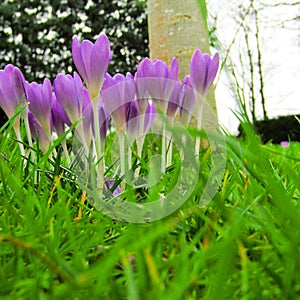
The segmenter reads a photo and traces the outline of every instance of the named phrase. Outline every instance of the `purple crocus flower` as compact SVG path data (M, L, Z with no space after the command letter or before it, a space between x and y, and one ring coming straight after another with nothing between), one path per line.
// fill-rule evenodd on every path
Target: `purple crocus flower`
M194 53L191 60L190 67L191 80L194 88L200 95L204 96L209 88L212 84L215 77L217 73L219 64L219 57L217 53L211 58L210 54L205 53L203 54L198 48Z
M57 99L59 103L65 112L67 116L72 123L76 123L82 116L82 109L85 95L84 94L84 89L82 81L79 76L75 71L73 77L70 75L58 74L54 82L54 91Z
M182 81L181 89L178 95L179 99L178 99L180 111L180 120L182 124L187 125L190 121L196 102L196 97L195 92L193 88L193 86L190 75L186 75Z
M126 122L126 131L128 140L131 146L134 141L134 139L138 137L139 133L140 123L140 114L137 100L132 100L127 107Z
M51 83L49 79L45 78L42 85L35 82L29 83L25 81L25 89L26 99L29 104L28 108L33 115L35 119L39 124L42 129L50 141L51 129L51 119L52 97L52 87Z
M168 102L176 85L176 81L178 80L178 62L176 58L173 58L169 70L167 65L164 61L160 60L154 60L152 61L148 58L146 58L139 63L135 77L137 88L137 95L140 109L141 113L145 113L147 106L147 101L150 96L153 99L155 103L162 112L165 113L167 108Z
M22 73L18 68L13 66L14 65L9 64L2 70L0 70L0 106L6 114L9 119L14 115L19 104L23 102L25 103L24 90L23 84L24 80Z
M58 136L62 135L65 131L65 125L70 126L72 124L67 115L58 101L55 95L56 94L52 94L52 107L51 111L52 117L52 121L53 127L57 133Z
M29 110L28 115L28 119L30 128L31 136L36 140L38 140L41 150L45 153L48 149L50 144L50 137L43 129L40 124L32 113Z
M290 146L290 142L286 141L281 141L280 146L283 147L289 147Z
M152 101L148 103L148 104L144 118L144 125L143 132L144 134L148 132L151 126L154 121L157 112L154 104Z
M52 97L52 107L51 111L53 128L54 128L58 136L60 136L64 134L65 130L65 125L70 126L72 124L67 115L56 98L55 94L53 92ZM70 165L70 158L68 152L66 141L64 138L61 142L67 161Z
M82 107L82 116L83 120L82 120L84 136L88 146L89 147L93 138L94 128L93 130L94 123L93 125L94 117L92 103L89 94L88 90L84 88L83 91L84 95Z
M180 81L178 79L175 83L175 85L169 100L168 102L167 111L167 116L174 118L176 114L177 110L180 105L180 97L179 97L182 86Z
M82 114L83 116L83 124L84 134L88 144L89 146L93 138L95 138L94 114L93 111L92 103L87 90L84 91L85 95ZM99 121L100 135L101 141L105 142L109 124L109 115L107 110L105 106L99 102L98 105L98 115ZM104 143L101 143L102 147L104 147Z
M98 96L104 80L104 76L107 70L109 62L111 59L111 54L109 40L105 34L100 34L100 35L94 44L88 40L84 40L80 43L77 36L74 37L72 43L72 54L74 63L79 73L84 80L88 88L92 101L98 100Z
M109 114L107 109L104 104L100 105L99 106L98 115L99 119L100 131L100 137L102 141L105 141L106 139L108 129L109 125ZM102 145L104 146L103 142Z
M107 177L104 178L105 182L105 186L104 190L110 189L108 190L110 190L114 187L115 183L115 181L114 180ZM121 193L121 189L120 186L117 186L114 190L113 192L112 190L112 196L117 196Z
M116 74L113 78L108 74L106 75L106 79L103 85L101 96L101 100L104 104L112 118L118 132L125 126L126 122L126 113L128 104L134 99L136 90L134 80L131 74L127 73L126 77L121 74Z
M144 79L145 78L149 77L149 73L153 78L155 76L154 72L151 67L152 67L152 63L150 59L149 58L145 58L138 64L137 69L137 70L134 77L136 84L136 92L139 109L141 114L145 114L148 105L148 101L150 96L149 92L148 92L146 83Z

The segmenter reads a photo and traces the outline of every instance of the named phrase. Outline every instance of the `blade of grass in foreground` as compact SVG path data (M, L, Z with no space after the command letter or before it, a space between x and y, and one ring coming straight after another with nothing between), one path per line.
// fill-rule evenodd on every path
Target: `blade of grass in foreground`
M104 216L88 204L84 204L82 218L75 222L81 195L81 191L68 176L68 170L62 165L60 170L57 163L54 168L55 176L48 172L49 160L43 157L37 165L29 165L29 173L34 169L40 169L40 186L28 179L25 185L21 158L17 154L18 148L8 136L1 136L0 157L0 297L11 299L30 299L34 298L59 299L64 298L73 299L228 299L295 299L300 296L300 243L299 180L299 161L300 147L298 143L292 143L291 147L283 149L270 144L262 145L251 130L247 130L244 140L226 135L227 156L224 177L218 192L207 206L200 209L198 203L203 184L198 187L183 207L165 219L147 224L127 224ZM208 151L202 151L200 165L204 173L200 180L205 180L209 167L210 157Z

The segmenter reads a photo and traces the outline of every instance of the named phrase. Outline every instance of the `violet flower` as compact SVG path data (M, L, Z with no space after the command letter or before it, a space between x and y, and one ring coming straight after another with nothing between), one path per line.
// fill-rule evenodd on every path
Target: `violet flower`
M104 82L101 95L101 101L107 109L115 125L119 140L120 152L120 163L121 165L120 170L122 177L125 173L125 141L124 137L126 121L126 114L127 108L130 102L134 99L136 91L135 83L133 77L130 73L127 73L126 77L121 74L117 74L112 78L108 73L106 76L105 82Z
M209 88L212 84L215 77L217 73L219 64L219 57L217 53L211 58L210 54L205 53L203 54L198 48L194 53L191 60L190 67L191 80L194 88L200 95L204 96Z
M126 132L128 140L130 145L132 145L134 141L138 136L139 135L140 121L140 114L138 106L137 100L132 100L129 104L127 108L126 119Z
M55 94L52 94L52 109L51 107L52 121L53 127L55 130L58 136L60 136L64 134L65 130L65 125L70 126L72 124L63 108L62 107L56 97Z
M178 62L176 58L173 58L169 70L167 65L164 61L160 60L151 60L147 58L140 63L136 75L136 83L138 87L138 97L146 98L141 95L140 96L141 92L144 92L147 98L148 93L150 97L155 104L160 113L162 113L164 118L167 111L168 103L173 92L177 84L178 78ZM165 169L166 141L167 143L166 130L165 123L163 121L162 126L162 165L161 167L163 173Z
M112 118L116 128L117 132L120 132L122 129L125 130L126 118L127 105L134 99L136 90L134 80L131 74L127 73L126 77L121 74L117 74L112 78L108 73L106 76L101 95L101 100L104 104Z
M88 97L85 97L85 99L83 107L83 124L84 132L86 139L90 141L89 142L88 144L96 137L93 110L91 102L89 95ZM99 102L98 107L98 118L100 134L102 148L104 148L107 133L109 124L109 114L105 106ZM87 94L89 93L86 90Z
M72 54L74 63L79 73L84 80L88 88L92 101L97 101L104 80L104 76L107 70L109 62L111 59L111 54L109 40L105 34L100 34L100 35L94 44L88 40L84 40L80 43L77 36L74 37L72 43Z
M28 114L29 128L30 126L31 135L33 138L33 139L38 141L39 145L39 146L44 153L48 150L50 143L50 137L44 130L33 114L29 111Z
M110 190L114 187L115 183L115 181L114 180L109 178L105 176L104 181L105 179L105 185L104 190L108 191L107 190L109 189ZM115 197L119 195L120 193L121 195L121 190L120 186L117 186L112 192L112 196Z
M168 102L176 85L178 78L178 62L176 58L173 58L169 70L167 65L164 61L160 60L154 60L152 61L148 58L146 58L139 63L135 77L137 88L137 96L141 113L144 114L146 110L147 105L147 101L149 97L152 99L161 111L162 113L166 113Z
M9 64L2 70L0 70L0 106L3 110L9 119L15 114L17 108L22 102L25 103L25 97L24 89L23 85L24 79L22 72L18 68L13 66L14 65Z
M75 71L73 77L70 75L58 74L55 79L53 84L54 88L54 92L59 103L65 112L67 116L72 123L75 123L82 118L82 109L85 95L84 94L84 87L82 81L79 76Z
M109 125L109 114L107 109L104 104L100 105L99 104L99 108L98 112L100 129L100 137L103 142L103 146L104 148L104 143L106 139L108 129Z
M280 144L280 146L284 148L285 147L289 147L290 146L290 142L286 141L281 141Z
M190 75L186 75L182 81L181 88L178 95L179 99L178 98L180 113L180 119L179 119L182 124L186 126L188 125L193 114L193 112L196 102L196 97L195 92L193 88L193 86Z
M69 126L72 124L67 115L56 98L55 94L53 92L52 97L52 107L51 111L53 128L54 128L58 136L60 136L64 134L66 125ZM69 155L66 142L66 141L65 137L61 142L62 147L66 158L68 163L69 165L71 161Z
M72 45L72 54L74 63L78 71L86 83L92 103L94 119L98 121L98 105L100 93L104 80L105 72L106 74L111 55L109 40L105 34L100 34L100 35L94 44L87 40L83 40L81 44L76 36L73 38ZM98 185L100 189L99 193L101 196L103 184L104 164L102 149L104 148L101 142L99 123L95 121L95 143L94 143L97 161L102 158L102 160L98 168Z
M180 97L179 97L182 86L179 80L177 80L174 85L174 88L168 102L167 111L167 116L174 119L177 111L180 106Z
M155 76L154 71L152 67L152 62L149 58L145 58L139 64L138 63L137 70L134 77L136 84L136 92L139 109L139 110L142 115L145 114L148 105L148 101L150 96L148 89L147 91L147 86L146 82L144 78L148 78L149 76L153 77Z
M23 84L24 82L24 78L22 72L18 68L13 66L14 65L9 64L2 70L0 70L0 106L7 116L8 118L12 118L15 113L18 106L25 104L25 93ZM22 141L20 130L20 115L17 115L13 125L13 128L18 140ZM19 143L19 147L21 152L21 155L25 156L25 151L22 143Z
M140 114L140 118L139 127L138 126L139 133L136 139L137 149L137 154L138 158L142 158L142 153L144 142L146 135L146 134L150 129L150 128L153 123L157 113L156 110L154 103L151 100L148 104L144 115ZM135 171L135 176L138 176L139 171L138 167Z
M26 99L29 104L28 106L29 110L32 114L47 137L47 141L51 139L52 122L51 118L52 98L52 87L51 83L49 79L45 78L42 85L35 82L29 83L25 81L25 89Z
M153 102L149 102L148 104L144 118L144 122L143 133L146 134L149 130L152 124L153 123L157 113L155 106Z
M69 75L58 74L54 82L54 91L57 99L72 124L78 122L75 129L75 133L83 146L84 146L86 154L89 152L91 137L90 139L91 131L85 131L82 119L83 119L83 109L85 101L91 102L89 94L84 87L81 79L75 71L73 77Z
M197 129L200 129L201 127L202 114L204 105L203 101L206 94L209 88L212 84L218 70L219 60L218 54L216 54L212 57L208 54L203 54L198 48L194 53L191 60L190 67L190 71L192 84L194 89L197 93L196 110ZM195 153L198 157L200 148L200 138L196 138Z
M83 90L84 96L82 106L82 121L84 137L89 148L90 146L92 141L94 137L94 128L93 130L94 122L94 116L92 104L89 94L88 90L84 88Z

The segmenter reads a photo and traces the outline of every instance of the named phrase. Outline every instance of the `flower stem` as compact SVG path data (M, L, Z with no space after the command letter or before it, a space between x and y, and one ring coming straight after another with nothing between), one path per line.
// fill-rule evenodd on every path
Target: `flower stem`
M98 163L97 168L97 183L99 190L98 192L100 197L102 197L103 190L104 184L104 173L105 165L104 156L102 151L100 133L99 118L98 105L98 101L99 95L97 95L93 100L92 98L93 110L94 118L95 134L95 138L96 158L96 162Z
M166 138L165 134L166 134L165 122L163 120L162 127L162 142L161 159L161 169L163 175L165 173L166 163Z
M200 130L202 125L202 114L203 108L201 105L199 109L198 108L197 119L197 129ZM201 140L200 136L198 136L196 137L195 150L195 154L197 158L199 157L200 153L200 146Z
M62 147L64 152L64 154L66 158L68 164L69 166L71 162L67 147L66 143L66 139L63 139L61 142Z
M25 112L24 116L24 120L25 128L27 136L28 144L30 148L31 156L34 162L35 160L35 155L33 149L32 137L31 133L28 119L28 116Z
M119 141L120 155L120 176L121 178L124 174L125 176L125 141L124 137L123 132L118 132Z
M166 167L170 166L172 162L172 155L173 149L172 138L172 134L171 132L167 130L165 133L166 135L167 151L167 158ZM171 125L173 128L174 122L174 120L173 119Z
M20 151L22 156L25 157L25 152L24 147L22 141L22 139L20 131L20 121L18 120L16 120L13 126L17 139L19 143L19 145Z
M136 141L137 145L137 155L138 159L142 159L142 152L145 139L145 135L142 135L141 137L140 135ZM135 170L135 177L137 177L139 175L140 167L137 167Z

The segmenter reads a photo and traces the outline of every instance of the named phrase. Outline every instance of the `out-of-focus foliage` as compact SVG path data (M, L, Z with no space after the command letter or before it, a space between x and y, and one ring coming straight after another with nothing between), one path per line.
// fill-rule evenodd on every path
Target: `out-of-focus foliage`
M110 73L135 71L136 62L148 55L148 40L146 6L146 0L115 0L109 1L97 0L2 0L0 6L0 70L7 64L11 63L19 67L23 72L28 81L41 81L42 78L47 77L53 80L58 72L69 73L73 71L74 67L71 57L71 43L73 35L76 34L81 38L93 40L102 32L106 33L110 39L113 56L109 69Z

